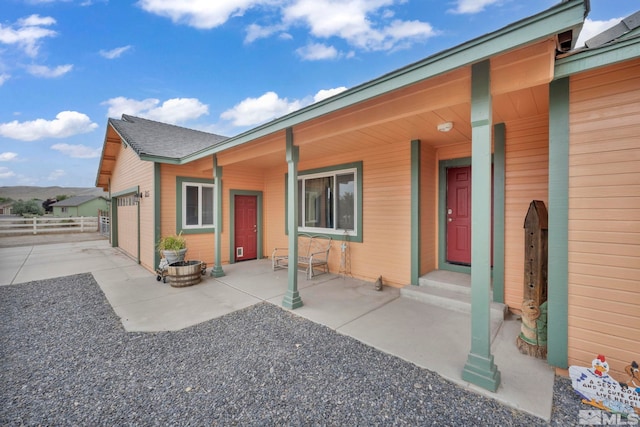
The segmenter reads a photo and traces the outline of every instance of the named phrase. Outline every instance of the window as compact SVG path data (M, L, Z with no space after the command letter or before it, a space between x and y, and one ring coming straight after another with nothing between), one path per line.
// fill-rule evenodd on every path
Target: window
M299 230L303 231L342 234L346 231L350 235L358 234L358 206L359 202L358 185L358 179L359 173L358 168L348 168L316 173L301 173L298 180L298 198L299 202L298 217Z
M210 184L193 182L182 182L182 222L181 227L184 229L191 229L212 228L214 225L214 185Z

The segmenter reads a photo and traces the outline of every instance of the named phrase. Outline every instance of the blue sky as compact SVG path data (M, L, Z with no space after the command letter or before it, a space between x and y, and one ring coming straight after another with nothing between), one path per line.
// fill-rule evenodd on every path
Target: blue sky
M0 11L0 187L16 185L93 187L108 117L119 117L124 113L231 136L336 93L549 8L560 0L139 0L2 0ZM640 9L638 0L591 0L591 11L580 39L596 34Z

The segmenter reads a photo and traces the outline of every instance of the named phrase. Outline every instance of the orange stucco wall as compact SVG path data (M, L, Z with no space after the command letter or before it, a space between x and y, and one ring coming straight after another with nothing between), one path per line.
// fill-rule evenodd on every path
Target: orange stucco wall
M622 369L640 356L640 138L640 59L574 76L570 81L569 255L569 344L569 364L588 366L596 354L605 354L615 378L627 379Z

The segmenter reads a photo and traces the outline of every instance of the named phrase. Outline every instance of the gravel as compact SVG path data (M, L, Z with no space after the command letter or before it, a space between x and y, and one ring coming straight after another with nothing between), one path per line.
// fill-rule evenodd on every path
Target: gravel
M0 425L84 425L88 426L125 425L432 425L444 426L493 425L548 425L542 420L463 389L436 374L387 354L267 303L263 303L180 331L153 333L127 333L90 273L66 277L0 287ZM552 426L577 425L580 404L567 378L556 378Z

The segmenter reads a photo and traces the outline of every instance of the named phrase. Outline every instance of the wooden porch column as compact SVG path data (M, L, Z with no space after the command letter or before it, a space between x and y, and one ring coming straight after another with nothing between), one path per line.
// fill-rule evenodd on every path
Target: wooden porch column
M222 223L222 167L218 166L217 161L217 157L215 154L213 157L214 185L215 214L215 264L211 271L210 276L215 277L221 277L225 275L221 265L221 245Z
M288 266L288 287L282 303L283 307L290 309L295 309L301 307L303 303L299 294L297 281L298 277L297 263L298 255L298 227L297 223L298 219L298 173L299 147L294 145L293 136L293 131L290 127L286 129L286 155L288 166L288 173L287 210L288 250L289 261Z
M491 341L490 336L491 246L491 171L492 155L491 151L492 131L492 102L490 88L490 61L486 60L472 66L471 108L472 142L472 225L471 252L471 294L472 298L471 317L471 348L462 375L462 379L491 391L496 391L500 383L500 375L490 350Z

